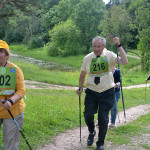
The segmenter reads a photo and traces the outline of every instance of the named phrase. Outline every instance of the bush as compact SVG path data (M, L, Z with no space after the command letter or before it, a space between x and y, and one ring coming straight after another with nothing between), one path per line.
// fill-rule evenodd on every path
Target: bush
M150 43L149 45L150 41L150 37L149 34L147 36L143 37L140 38L140 41L138 45L138 50L140 50L142 55L141 59L142 69L147 70L145 71L150 71ZM150 29L149 27L149 32L147 29L147 33L149 33L150 33Z
M11 43L22 42L24 37L23 36L19 30L15 30L7 29L5 32L5 36L4 40L8 42L9 43Z
M44 45L43 39L42 38L38 36L34 36L33 38L32 36L28 42L29 49L30 48L37 48L45 46Z
M59 53L57 48L56 48L55 44L51 43L48 43L46 47L45 45L45 48L47 52L48 56L58 56L59 54L57 53Z
M78 30L76 26L72 20L68 20L65 22L60 23L57 25L51 30L49 32L53 45L50 45L51 50L50 50L51 52L48 54L52 53L56 53L54 52L52 52L53 49L55 51L57 48L58 55L65 56L67 56L76 55L80 53L81 42L80 37L81 37L80 30ZM53 48L51 48L55 45L57 47Z

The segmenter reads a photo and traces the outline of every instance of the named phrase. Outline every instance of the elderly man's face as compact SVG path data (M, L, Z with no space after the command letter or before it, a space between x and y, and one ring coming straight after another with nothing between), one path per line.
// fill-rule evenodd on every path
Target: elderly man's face
M103 45L103 41L100 39L93 42L93 50L95 55L97 56L101 55L105 47L105 45Z

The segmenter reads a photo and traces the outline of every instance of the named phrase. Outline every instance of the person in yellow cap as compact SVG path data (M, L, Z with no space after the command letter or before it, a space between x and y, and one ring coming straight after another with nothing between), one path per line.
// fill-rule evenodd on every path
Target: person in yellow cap
M1 99L0 106L0 130L3 123L3 140L4 150L17 150L19 149L20 139L20 132L14 122L7 110L11 110L10 111L17 122L19 125L21 129L24 121L24 114L25 104L23 98L25 95L24 75L23 75L22 71L19 67L12 63L8 61L10 55L9 48L8 44L4 41L0 39L0 101Z

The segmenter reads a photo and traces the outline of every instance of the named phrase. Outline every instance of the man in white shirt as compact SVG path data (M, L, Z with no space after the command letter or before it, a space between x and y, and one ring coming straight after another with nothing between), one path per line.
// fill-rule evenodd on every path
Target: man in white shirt
M94 114L98 112L98 121L99 129L98 140L96 144L97 146L97 150L104 150L104 142L107 131L109 119L108 116L109 112L113 105L114 101L114 87L115 85L112 70L113 65L118 63L117 56L116 54L110 51L105 48L106 44L106 40L103 38L98 36L94 38L92 42L93 48L93 52L92 52L84 57L81 69L81 72L79 80L79 89L77 90L77 94L80 95L83 90L83 83L84 85L86 75L88 74L86 85L87 88L85 92L86 93L85 100L85 108L84 113L85 121L88 127L89 133L89 135L87 141L87 145L90 146L92 145L94 141L94 137L96 133L95 128L94 118ZM114 42L118 47L120 53L119 62L121 64L127 64L128 60L118 37L114 37Z

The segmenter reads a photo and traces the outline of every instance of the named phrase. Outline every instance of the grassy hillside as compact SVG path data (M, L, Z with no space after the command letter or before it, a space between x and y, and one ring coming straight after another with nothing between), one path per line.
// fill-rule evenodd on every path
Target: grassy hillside
M32 64L28 62L24 62L20 60L19 61L15 59L11 59L11 61L15 63L19 66L20 66L24 73L26 79L30 80L34 80L44 82L55 84L65 85L78 86L78 81L80 73L80 70L82 62L84 55L65 57L49 57L46 52L47 51L43 48L37 49L29 49L23 45L12 45L11 47L10 45L11 52L25 56L32 57L37 59L49 61L62 65L62 64L73 68L74 70L73 72L69 72L64 70L63 71L58 68L50 70L46 69L43 69L44 66L39 66ZM133 57L128 57L128 64L126 65L121 65L121 72L122 76L123 86L139 84L145 83L145 80L150 73L150 72L146 72L142 71L141 72L140 59L132 58ZM31 72L33 73L31 75L30 71Z

